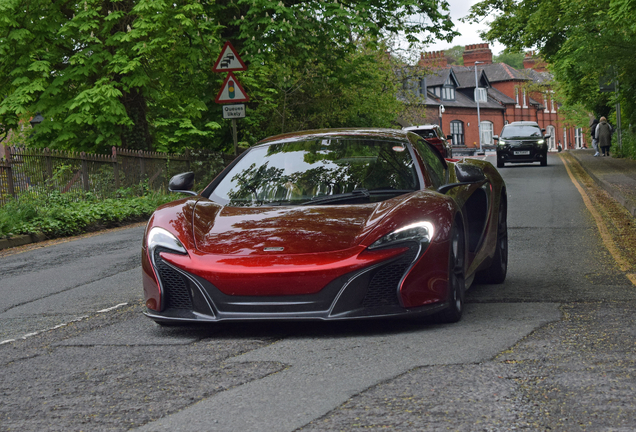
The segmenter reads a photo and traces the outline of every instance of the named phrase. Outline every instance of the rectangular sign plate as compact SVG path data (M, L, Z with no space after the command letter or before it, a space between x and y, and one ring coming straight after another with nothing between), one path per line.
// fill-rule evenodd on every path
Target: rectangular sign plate
M530 155L530 151L514 151L514 155Z
M245 118L245 104L236 104L232 105L223 105L223 118L226 119Z

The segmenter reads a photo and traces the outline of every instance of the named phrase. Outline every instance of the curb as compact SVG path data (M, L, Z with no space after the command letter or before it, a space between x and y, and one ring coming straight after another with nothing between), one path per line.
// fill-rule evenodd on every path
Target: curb
M15 247L21 246L32 243L40 242L49 239L46 235L40 233L38 234L34 234L17 236L8 238L4 238L0 239L0 250Z
M636 218L636 202L626 197L615 187L610 183L598 177L583 163L575 156L573 156L588 175L591 178L603 189L607 192L629 212L632 216Z

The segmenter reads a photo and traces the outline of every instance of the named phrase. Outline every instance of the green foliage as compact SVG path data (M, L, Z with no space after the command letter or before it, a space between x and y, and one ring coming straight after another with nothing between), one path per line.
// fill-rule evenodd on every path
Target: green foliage
M102 228L113 227L128 222L144 220L161 204L174 200L178 196L149 193L142 196L130 196L130 191L122 191L123 198L117 199L107 199L101 200L89 193L84 195L82 201L75 201L73 196L52 191L46 198L26 195L17 200L12 200L0 208L0 236L6 236L36 233L43 233L52 238L73 235Z
M499 55L494 57L493 60L494 63L504 63L509 65L515 68L522 70L524 69L523 62L525 55L523 52L504 52Z
M485 35L486 40L502 42L510 51L520 51L532 47L538 48L541 56L550 64L550 68L559 84L559 96L565 105L574 106L580 104L597 117L604 116L609 117L617 102L621 103L623 124L636 124L636 100L632 89L636 86L636 58L633 54L636 43L636 3L630 0L583 0L572 2L556 0L543 0L538 2L533 0L483 0L472 7L470 19L478 20L493 13L495 17ZM599 81L611 71L620 83L620 93L603 93L599 91Z
M618 142L618 138L616 133L613 135L612 140L611 154L615 157L628 158L632 159L636 159L636 132L630 129L622 130L622 145L619 149Z
M231 40L249 66L248 72L236 74L251 98L245 127L241 127L241 140L251 143L271 132L316 126L386 124L394 106L379 112L377 107L386 103L392 86L382 87L386 71L371 71L381 49L377 41L388 35L403 34L412 43L451 38L454 34L446 0L399 0L351 2L243 0L181 0L169 2L162 0L88 0L73 3L44 0L2 0L0 6L0 123L6 128L16 128L20 118L41 112L45 119L30 138L33 146L101 152L113 145L136 149L178 152L185 147L231 149L229 122L222 120L221 107L213 103L224 76L210 71L225 40Z
M449 65L454 65L463 66L463 55L465 47L461 45L457 45L445 51L445 56L447 60Z

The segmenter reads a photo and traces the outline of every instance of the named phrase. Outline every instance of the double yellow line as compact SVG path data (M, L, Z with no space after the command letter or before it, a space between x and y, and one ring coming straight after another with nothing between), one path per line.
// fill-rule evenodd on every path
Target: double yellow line
M588 210L594 219L598 228L601 238L605 246L610 253L617 264L634 286L636 286L636 273L630 273L632 266L630 262L625 259L618 246L614 240L610 232L601 215L593 204L586 190L575 177L572 172L571 167L572 161L570 156L559 154L563 162L567 172L572 182L579 192Z

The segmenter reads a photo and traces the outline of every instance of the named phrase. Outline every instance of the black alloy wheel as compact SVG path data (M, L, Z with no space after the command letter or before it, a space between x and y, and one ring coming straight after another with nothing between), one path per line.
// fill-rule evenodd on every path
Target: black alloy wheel
M465 278L465 242L464 233L459 224L455 224L451 232L450 240L448 286L449 306L435 317L437 322L444 323L454 323L459 321L462 317L464 306Z
M504 190L501 195L498 213L497 236L495 253L490 267L480 272L476 275L476 283L499 284L504 283L507 274L508 258L508 246L507 223L507 200L506 191Z
M540 162L541 166L547 166L547 153L548 152L544 153Z

